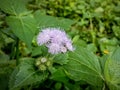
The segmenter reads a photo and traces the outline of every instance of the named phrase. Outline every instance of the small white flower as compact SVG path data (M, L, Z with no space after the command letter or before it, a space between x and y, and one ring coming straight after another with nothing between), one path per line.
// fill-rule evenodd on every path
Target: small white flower
M41 63L44 63L48 60L46 58L41 58Z

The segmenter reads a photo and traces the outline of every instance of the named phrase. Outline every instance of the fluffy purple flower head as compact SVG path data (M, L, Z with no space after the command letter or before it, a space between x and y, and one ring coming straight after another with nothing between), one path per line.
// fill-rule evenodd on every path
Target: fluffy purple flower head
M37 40L38 45L43 45L44 43L47 48L48 46L48 52L52 54L64 53L68 51L66 50L72 51L75 49L73 48L71 39L68 38L65 32L61 30L58 28L46 28L42 30L43 31L39 33L37 39Z
M56 54L60 53L60 48L59 44L55 43L51 43L48 47L49 48L48 52L52 54Z
M44 29L46 30L42 30L42 32L39 32L37 39L38 46L39 45L41 45L46 43L49 42L50 38L50 31L51 33L50 29Z

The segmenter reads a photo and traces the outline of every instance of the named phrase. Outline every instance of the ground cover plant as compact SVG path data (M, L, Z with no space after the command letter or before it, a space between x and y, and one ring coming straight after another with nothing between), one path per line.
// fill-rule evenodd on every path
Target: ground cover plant
M0 86L1 90L62 90L120 90L120 0L58 0L0 0L0 62Z

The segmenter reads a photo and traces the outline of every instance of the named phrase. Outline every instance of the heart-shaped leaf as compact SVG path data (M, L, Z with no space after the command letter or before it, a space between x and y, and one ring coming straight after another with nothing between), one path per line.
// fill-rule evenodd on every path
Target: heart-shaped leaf
M28 15L26 16L10 16L7 18L7 22L10 27L15 35L20 39L26 43L29 48L31 48L32 39L33 39L35 33L37 28L35 20L33 16L32 15Z

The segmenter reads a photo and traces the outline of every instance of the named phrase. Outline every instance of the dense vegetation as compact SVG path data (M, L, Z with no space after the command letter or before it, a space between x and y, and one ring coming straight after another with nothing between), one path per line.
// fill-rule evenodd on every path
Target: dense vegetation
M42 90L46 89L51 90L120 90L120 57L119 59L120 53L120 0L0 0L0 61L0 86L1 90ZM51 55L45 45L39 46L37 43L37 39L38 33L46 28L59 28L65 31L71 40L72 38L72 43L75 50L71 52L70 50L65 53L60 53L55 55ZM44 57L45 61L42 61Z

